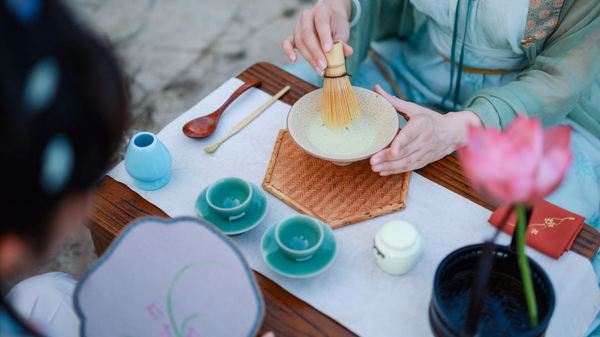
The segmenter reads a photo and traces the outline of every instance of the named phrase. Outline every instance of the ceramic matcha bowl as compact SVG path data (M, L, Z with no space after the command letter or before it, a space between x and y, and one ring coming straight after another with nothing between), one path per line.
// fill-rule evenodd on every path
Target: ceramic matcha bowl
M368 158L389 145L397 134L399 126L399 119L394 107L382 96L372 91L358 87L353 87L360 105L361 113L361 118L351 123L347 128L333 129L324 126L321 119L322 89L315 90L300 98L292 107L287 118L287 126L291 136L297 145L313 156L330 161L337 165L343 166Z

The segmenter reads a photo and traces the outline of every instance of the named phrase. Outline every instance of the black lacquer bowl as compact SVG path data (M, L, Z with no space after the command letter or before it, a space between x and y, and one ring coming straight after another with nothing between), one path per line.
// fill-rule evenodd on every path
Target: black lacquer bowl
M494 245L494 262L490 276L482 312L479 317L477 336L515 336L524 337L543 336L547 328L555 306L555 294L551 283L547 275L535 261L529 259L537 302L539 318L539 323L533 330L529 326L529 318L517 261L517 255L509 247ZM483 244L477 244L461 248L449 254L439 265L434 278L433 291L429 311L430 325L435 336L464 336L464 328L471 290L475 281L479 259L483 251Z

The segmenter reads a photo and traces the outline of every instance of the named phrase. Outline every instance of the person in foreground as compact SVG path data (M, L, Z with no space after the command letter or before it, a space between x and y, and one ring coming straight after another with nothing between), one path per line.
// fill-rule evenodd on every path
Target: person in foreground
M303 12L293 31L282 43L283 51L293 64L284 68L319 87L326 64L325 54L336 40L344 41L348 70L354 85L371 88L386 98L395 108L409 119L390 146L370 158L372 170L382 175L389 175L418 169L455 151L464 144L469 124L503 129L518 115L539 117L545 127L564 123L572 128L572 147L574 161L562 186L547 199L551 202L585 217L588 224L600 230L600 2L585 0L455 0L442 2L435 0L319 0L314 7ZM589 331L600 336L600 314ZM593 262L596 274L600 275L600 251ZM306 61L298 61L297 51Z
M20 282L7 295L6 282L18 276L33 272L35 267L84 223L90 199L90 190L107 169L128 123L129 100L124 79L110 50L88 30L80 26L61 3L56 1L0 1L0 144L0 176L4 177L0 194L1 217L0 229L0 336L79 336L79 322L72 306L72 295L76 281L65 273L52 273L36 276Z
M0 222L0 337L44 336L75 337L80 335L80 323L73 306L73 295L77 281L69 275L62 273L49 273L25 279L8 291L7 283L17 277L35 272L35 266L45 259L85 222L90 203L91 190L109 168L129 122L129 98L125 79L111 50L90 31L79 23L59 1L0 1L0 141L1 175L4 179L0 193L0 210L3 216ZM271 331L261 337L275 337Z

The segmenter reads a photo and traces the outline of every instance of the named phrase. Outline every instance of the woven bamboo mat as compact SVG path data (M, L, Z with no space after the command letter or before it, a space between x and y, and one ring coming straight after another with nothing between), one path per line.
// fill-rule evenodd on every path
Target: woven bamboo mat
M372 171L368 160L360 161L344 167L340 167L326 161L310 156L297 146L289 134L287 130L281 130L278 135L266 175L262 184L263 188L298 211L320 219L328 224L333 228L337 228L403 209L406 203L410 173L399 174L386 177L382 177Z

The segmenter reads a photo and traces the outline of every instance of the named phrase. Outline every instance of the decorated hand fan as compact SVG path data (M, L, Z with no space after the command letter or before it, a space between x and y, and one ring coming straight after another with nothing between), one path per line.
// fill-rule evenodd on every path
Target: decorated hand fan
M145 218L131 224L112 245L96 265L83 279L76 290L75 304L82 323L82 336L148 337L255 336L264 313L264 305L253 275L242 255L229 239L220 234L211 226L192 218L182 218L171 220Z

